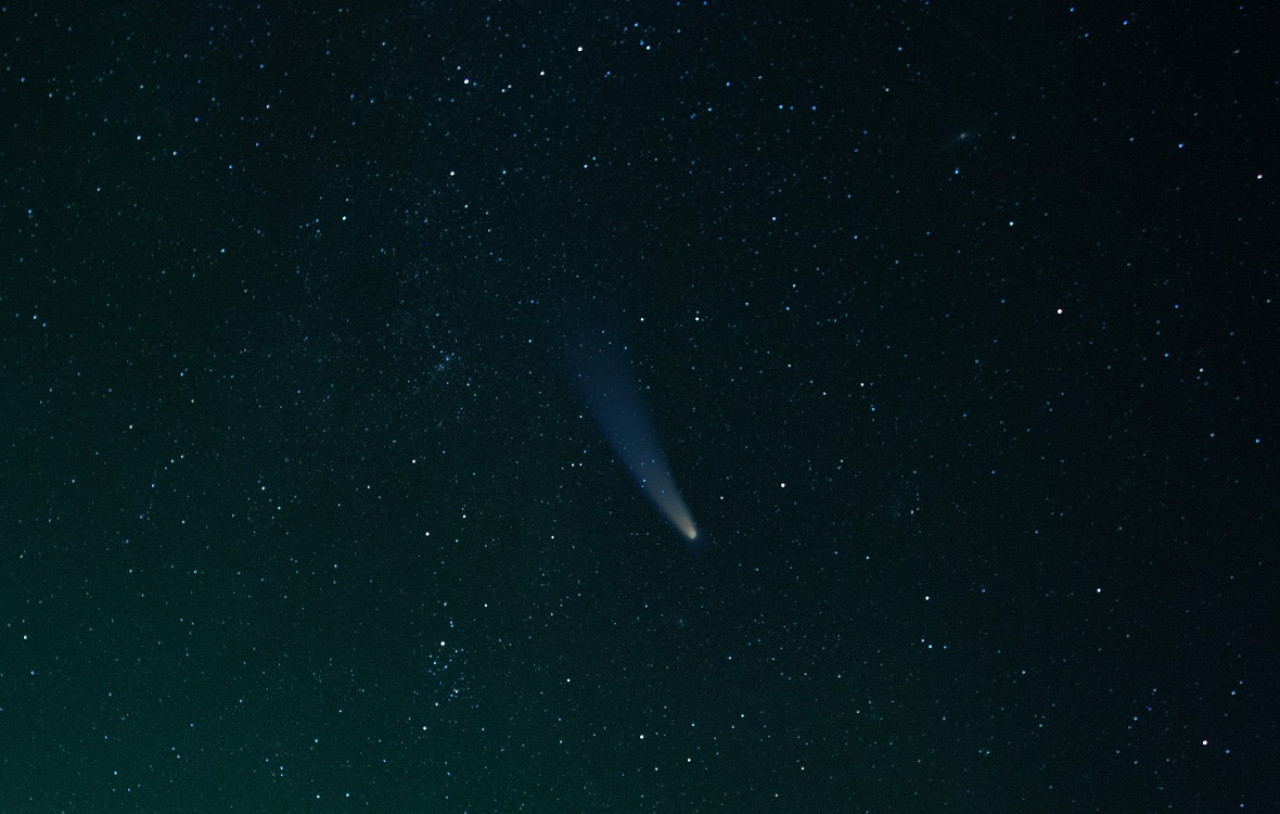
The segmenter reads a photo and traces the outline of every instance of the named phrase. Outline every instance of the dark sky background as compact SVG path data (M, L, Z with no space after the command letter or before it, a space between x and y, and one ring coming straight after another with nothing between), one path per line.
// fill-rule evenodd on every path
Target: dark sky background
M403 3L395 13L328 3L9 3L0 10L0 811L714 812L1273 811L1278 804L1277 541L1277 23L1262 3L662 3ZM563 362L571 338L600 323L620 335L703 544L689 548L646 500L584 409Z

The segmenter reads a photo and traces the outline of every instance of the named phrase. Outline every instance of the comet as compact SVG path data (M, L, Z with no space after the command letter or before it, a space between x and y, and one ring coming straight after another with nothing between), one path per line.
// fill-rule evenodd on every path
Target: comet
M567 351L569 369L575 387L587 410L620 460L627 468L642 491L666 520L670 522L688 544L698 541L699 532L692 515L677 486L635 377L631 372L626 346L608 330L594 330L582 335L581 339Z

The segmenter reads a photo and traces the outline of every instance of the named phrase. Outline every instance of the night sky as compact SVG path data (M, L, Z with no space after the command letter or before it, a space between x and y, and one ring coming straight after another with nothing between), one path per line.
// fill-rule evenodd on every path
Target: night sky
M651 2L331 4L327 3L7 3L0 18L0 812L1264 812L1280 806L1277 418L1279 25L1264 4ZM576 347L602 332L616 338L610 370L644 412L700 532L693 543L655 509L606 435L638 432L583 391Z

